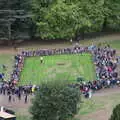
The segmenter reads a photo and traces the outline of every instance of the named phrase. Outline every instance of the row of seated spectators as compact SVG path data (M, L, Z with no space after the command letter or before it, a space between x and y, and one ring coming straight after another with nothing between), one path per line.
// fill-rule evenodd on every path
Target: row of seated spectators
M111 47L98 48L95 46L91 48L87 47L82 47L76 46L72 48L58 49L47 49L43 50L25 51L21 51L23 52L19 55L16 55L15 58L15 64L13 73L11 77L11 80L13 84L15 84L19 81L20 73L22 70L24 65L24 61L25 57L38 56L52 55L61 54L71 54L78 53L82 54L84 52L88 52L92 53L93 57L93 61L95 65L96 69L96 72L97 80L96 80L92 82L91 81L86 83L84 82L80 84L79 85L80 89L83 93L87 93L90 89L95 90L97 90L107 86L119 84L120 82L118 78L118 74L116 70L117 66L116 50L109 48Z
M17 83L19 80L21 71L22 71L24 63L24 57L21 55L16 55L15 58L15 64L13 69L13 73L11 75L11 80L9 80L13 82L11 83L17 84Z
M72 54L79 53L88 52L88 51L87 47L83 48L84 47L80 48L82 47L73 47L75 48L71 48L57 49L51 49L43 50L29 51L22 51L22 56L26 57L37 56L45 56L52 55L56 55L59 54L57 55L62 54Z

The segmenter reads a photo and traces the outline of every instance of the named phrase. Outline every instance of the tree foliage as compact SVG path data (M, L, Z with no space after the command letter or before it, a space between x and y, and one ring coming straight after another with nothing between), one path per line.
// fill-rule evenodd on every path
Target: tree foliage
M42 0L33 0L33 12L34 16L33 19L36 23L38 30L37 28L37 33L38 33L40 37L49 39L66 38L71 38L81 33L88 32L100 31L106 27L107 26L111 28L120 28L118 27L120 20L119 21L120 18L120 4L119 0L114 1L112 0L106 0L108 1L102 0L52 0L48 0L47 6L42 6L44 5L39 4L39 2L44 3Z
M113 110L113 112L111 116L110 120L120 120L120 104L118 104Z
M120 1L118 0L11 0L13 1L7 0L1 0L0 3L0 38L6 37L8 39L20 39L31 37L39 37L43 39L66 39L75 38L81 34L92 32L103 31L107 31L105 30L110 29L118 31L120 30ZM11 33L7 32L11 30ZM11 28L9 27L11 24Z
M105 1L104 5L106 9L106 14L105 18L106 16L106 22L108 23L106 23L108 27L116 30L120 30L120 6L119 8L120 4L120 1L118 0L107 0L109 1Z
M37 33L38 33L40 37L50 39L65 38L69 38L74 37L80 33L83 32L89 32L100 31L106 27L107 26L112 28L116 28L117 25L120 25L119 23L120 21L120 4L119 0L114 1L112 0L66 0L47 0L47 6L44 6L39 3L44 3L43 0L32 0L33 2L33 6L32 8L34 16L33 19L35 22L37 26Z
M40 88L40 89L37 93L34 100L33 99L33 104L30 110L30 111L32 115L33 120L68 120L73 117L77 113L78 109L78 104L80 101L80 93L79 89L70 87L67 86L69 85L64 84L64 81L62 84L59 82L56 83L52 82L50 84L50 82L46 84L43 84Z
M18 0L14 0L10 1L6 0L1 0L0 3L0 25L2 29L0 29L1 33L0 31L0 39L13 40L20 39L24 39L24 37L28 36L29 32L28 28L30 28L30 24L32 23L31 20L30 14L28 13L29 7L27 6L29 6L27 1L25 0L20 1Z

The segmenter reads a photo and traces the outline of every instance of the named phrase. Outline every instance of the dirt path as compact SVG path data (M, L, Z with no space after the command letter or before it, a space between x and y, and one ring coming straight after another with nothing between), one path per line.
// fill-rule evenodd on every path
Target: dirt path
M0 54L11 54L12 55L17 53L19 51L15 51L13 48L9 47L5 47L7 48L0 48Z
M22 96L20 101L18 98L19 97L13 97L12 95L12 99L10 103L8 100L8 96L6 94L5 96L1 95L0 96L0 106L3 106L10 109L14 111L18 114L26 115L30 113L28 111L31 104L31 99L32 97L29 96L28 99L28 101L26 105L24 98L25 100L25 96ZM15 98L15 101L13 101L13 98Z
M92 113L90 114L85 117L82 117L79 119L84 120L108 120L111 114L109 113L111 113L110 110L104 109L98 111L94 113Z
M108 120L110 118L112 111L111 105L112 106L111 104L107 104L103 107L105 108L102 108L98 110L97 110L94 112L88 114L81 117L82 116L77 116L78 120L80 117L80 120ZM93 98L97 98L97 97L101 99L105 97L105 98L112 95L120 94L120 87L113 87L115 88L110 88L102 90L99 91L94 94L93 93Z
M15 49L11 46L11 47L7 46L3 46L1 47L0 45L0 54L15 54L22 50L27 49L27 50L31 49L35 49L39 48L43 49L56 48L62 48L69 47L73 46L68 42L70 41L64 41L60 40L62 41L58 41L51 43L51 41L44 41L46 42L42 41L43 42L39 41L26 41L18 45L18 46L17 50L13 50ZM103 42L116 40L120 40L120 34L116 34L114 35L109 35L101 37L98 37L90 40L86 39L87 40L82 40L81 39L80 44L84 45L88 45L94 43ZM75 43L74 41L73 44Z

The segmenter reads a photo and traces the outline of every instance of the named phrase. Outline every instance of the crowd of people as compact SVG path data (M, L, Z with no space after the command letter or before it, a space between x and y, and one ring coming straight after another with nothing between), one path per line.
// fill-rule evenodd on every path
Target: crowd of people
M28 100L28 96L33 93L32 92L31 89L32 91L32 86L28 85L29 86L17 86L14 84L10 82L5 82L5 81L1 84L0 85L0 95L3 95L8 97L8 101L11 102L13 101L14 103L18 98L18 100L22 100L20 99L24 97L24 101L26 104Z
M80 86L80 89L85 96L89 96L89 90L95 91L103 88L107 88L112 87L116 85L119 85L120 83L120 79L118 77L118 73L116 69L117 67L118 62L118 58L116 56L116 50L112 49L108 46L107 47L101 48L95 48L91 50L91 51L93 55L93 61L95 65L96 69L96 77L97 79L92 81L86 82L88 83L83 82Z
M1 76L2 80L1 78L2 81L0 85L0 95L3 95L8 97L8 101L11 102L15 102L17 99L18 97L18 100L22 100L20 99L24 97L24 102L27 103L28 101L28 96L32 94L34 90L35 91L38 88L32 85L19 86L17 85L19 81L20 77L20 74L23 68L24 62L24 58L23 56L19 54L20 55L16 55L15 57L15 61L14 61L15 63L13 67L13 72L12 72L10 80L7 81L3 79L3 76ZM3 74L4 73L0 74L3 75Z
M26 57L37 56L44 56L53 55L68 54L72 54L79 53L88 52L88 51L87 47L75 47L73 48L56 49L44 49L46 50L42 49L44 50L39 49L41 50L29 51L22 51L22 56Z
M27 101L27 97L28 95L33 93L35 90L39 89L40 86L36 86L32 85L21 86L17 87L17 85L20 79L20 74L24 66L24 63L25 57L40 56L54 55L63 54L81 54L85 52L88 52L92 54L93 58L93 63L95 64L96 74L96 80L91 80L88 82L83 81L72 86L76 86L79 87L82 93L87 97L91 96L90 93L91 90L94 91L104 88L120 84L120 79L118 78L118 74L116 70L118 61L116 55L116 50L115 50L109 47L111 46L104 47L99 48L95 46L87 47L80 47L77 43L74 47L61 49L47 49L28 51L22 51L21 54L16 55L15 58L15 63L14 67L13 72L11 75L10 81L8 82L3 82L3 83L0 87L0 94L4 94L3 95L7 94L8 96L9 101L11 101L12 96L18 96L19 101L21 99L21 95L24 95L25 97L25 104Z

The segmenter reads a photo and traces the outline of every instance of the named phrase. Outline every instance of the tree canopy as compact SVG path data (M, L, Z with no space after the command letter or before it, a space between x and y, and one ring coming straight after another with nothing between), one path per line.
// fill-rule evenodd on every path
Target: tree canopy
M40 4L41 1L41 3L44 1L35 0L31 0L33 1L32 8L34 16L33 19L35 22L37 26L37 32L41 38L42 37L44 40L45 38L49 39L66 38L70 38L74 37L80 33L85 32L89 32L100 31L106 27L114 28L115 30L117 24L118 27L120 20L120 12L119 8L120 2L116 0L116 2L112 0L104 1L106 0L52 0L48 0L46 4L48 6Z
M108 120L120 120L120 104L118 104L113 110L113 112L110 119Z
M64 84L65 83L51 81L46 84L44 84L40 86L40 89L37 93L35 97L35 99L33 99L33 104L30 110L30 111L32 115L32 119L35 120L68 120L74 117L74 116L78 111L78 104L80 104L80 90L76 88L68 87L68 85Z
M44 39L67 39L74 38L82 33L82 34L92 32L103 31L107 29L110 29L118 31L120 30L120 1L118 0L28 0L21 0L23 1L15 0L10 1L5 0L1 0L0 3L0 16L1 14L0 23L0 38L2 39L1 35L6 34L3 36L10 36L6 38L13 39L25 38L25 35L27 38L34 37L32 38L37 37ZM12 32L7 32L7 31L11 31Z
M28 2L25 0L22 1L22 2L18 0L9 1L5 0L1 0L0 3L0 17L1 15L0 22L0 27L1 25L0 34L0 39L10 40L23 39L27 36L27 37L29 36L27 35L29 30L28 28L30 28L31 16L29 12L28 11L28 4L27 6Z

